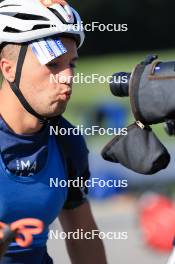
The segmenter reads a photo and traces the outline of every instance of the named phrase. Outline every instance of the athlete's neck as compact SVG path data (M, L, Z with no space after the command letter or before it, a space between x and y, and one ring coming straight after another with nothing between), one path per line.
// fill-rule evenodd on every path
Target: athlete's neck
M40 124L39 120L26 111L20 103L19 101L13 92L7 87L3 87L0 91L0 114L4 120L10 128L13 131L17 134L22 134L20 135L26 134L30 134L37 133L41 129L43 125L41 124Z

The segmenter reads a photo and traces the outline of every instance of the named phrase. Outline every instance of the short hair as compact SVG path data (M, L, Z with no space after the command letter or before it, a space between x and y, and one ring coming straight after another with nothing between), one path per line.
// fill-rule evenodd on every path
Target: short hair
M18 57L20 48L22 46L19 44L7 44L1 48L0 51L0 61L3 58L8 58L6 59L14 60L16 61Z
M19 53L19 52L21 45L19 44L7 44L3 46L0 49L0 61L3 58L9 59L10 60L17 61ZM0 69L0 86L1 86L4 80L4 78Z

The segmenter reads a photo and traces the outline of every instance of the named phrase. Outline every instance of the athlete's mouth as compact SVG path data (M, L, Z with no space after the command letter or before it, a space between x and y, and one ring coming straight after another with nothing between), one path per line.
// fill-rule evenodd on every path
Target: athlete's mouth
M72 92L72 90L66 90L58 94L58 96L56 98L55 102L57 102L61 100L62 101L68 101L70 99Z
M60 95L66 95L71 96L72 92L72 90L65 90L67 91L63 91Z

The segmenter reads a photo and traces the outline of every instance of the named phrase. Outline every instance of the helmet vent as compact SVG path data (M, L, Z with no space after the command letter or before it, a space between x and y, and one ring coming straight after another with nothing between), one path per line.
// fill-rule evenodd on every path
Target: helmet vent
M60 19L62 23L66 24L68 24L66 25L71 24L69 23L64 19L65 18L61 16L57 11L57 10L54 9L49 7L48 9L53 13Z
M9 27L5 27L4 30L4 32L15 33L20 33L22 31Z
M50 25L35 25L32 30L44 29L42 28L46 29L44 28L50 28Z
M12 4L10 5L6 5L0 6L0 8L8 7L21 6L21 5L16 4Z
M19 19L24 20L34 20L45 21L49 21L49 19L42 16L33 15L25 14L19 14L21 13L16 14L16 12L0 12L0 15L4 15L12 17L10 16L12 16Z
M38 20L49 21L49 19L45 17L36 15L28 14L24 14L18 13L17 15L16 13L14 17L24 20Z
M4 30L4 32L13 33L22 33L23 31L19 30L9 27L5 27ZM49 28L51 26L49 25L35 25L32 29L33 30L31 31L45 28ZM28 31L28 32L32 30L28 30L24 32L27 32Z

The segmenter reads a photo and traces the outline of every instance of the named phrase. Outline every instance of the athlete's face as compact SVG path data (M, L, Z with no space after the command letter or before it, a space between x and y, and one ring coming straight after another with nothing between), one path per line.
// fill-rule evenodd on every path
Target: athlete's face
M72 82L74 73L74 69L77 58L77 48L76 43L73 39L67 38L61 38L63 44L68 52L54 60L48 65L41 65L36 57L30 47L28 50L23 67L20 85L20 89L27 100L34 110L40 114L48 117L57 115L63 113L70 98L72 90Z

